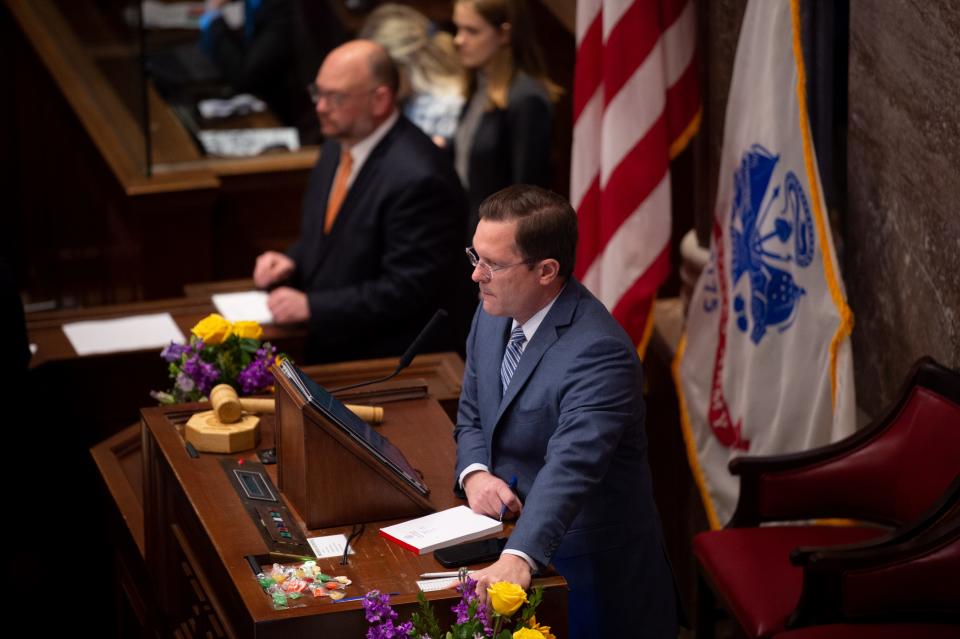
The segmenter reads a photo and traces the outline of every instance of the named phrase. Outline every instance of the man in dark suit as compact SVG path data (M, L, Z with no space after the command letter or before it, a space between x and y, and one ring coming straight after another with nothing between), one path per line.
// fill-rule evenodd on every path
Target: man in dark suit
M652 495L641 389L641 365L632 342L600 302L571 277L576 249L577 219L564 198L538 187L518 184L496 193L483 202L470 256L481 298L467 343L467 359L456 430L457 452L456 474L473 510L497 518L504 510L519 517L499 561L474 574L482 598L488 584L507 580L528 587L533 573L551 563L569 583L569 637L677 637L676 592Z
M253 274L257 287L275 287L268 299L269 309L278 323L309 322L308 360L318 362L396 355L401 354L438 307L457 300L457 274L463 272L457 246L465 231L466 197L446 156L418 129L397 112L395 100L398 81L397 69L380 45L358 39L333 50L322 64L316 79L314 95L322 131L327 140L309 180L303 206L301 237L285 254L270 250L258 257ZM451 324L450 335L429 347L451 348L455 333Z

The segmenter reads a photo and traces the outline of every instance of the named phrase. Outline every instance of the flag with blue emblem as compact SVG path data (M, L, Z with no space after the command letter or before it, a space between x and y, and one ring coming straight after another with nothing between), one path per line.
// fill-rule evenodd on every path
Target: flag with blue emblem
M790 453L823 445L853 433L856 424L850 334L853 324L833 248L808 121L798 5L797 0L749 0L740 34L727 108L711 247L711 258L698 281L689 308L685 332L673 366L690 466L701 491L710 526L718 529L732 517L740 481L729 473L728 462L736 456Z

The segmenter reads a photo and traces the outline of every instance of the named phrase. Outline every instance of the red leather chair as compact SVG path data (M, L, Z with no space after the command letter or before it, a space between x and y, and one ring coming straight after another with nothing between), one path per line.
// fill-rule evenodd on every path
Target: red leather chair
M692 547L700 569L697 639L712 637L717 600L733 617L746 637L771 637L799 627L819 638L831 623L839 633L848 622L960 622L960 566L958 560L960 545L954 536L960 524L955 505L960 488L960 375L925 357L915 364L896 402L878 420L847 439L825 447L792 455L737 458L730 463L731 472L741 477L740 501L726 529L697 534ZM854 519L854 526L798 525L760 526L765 523L826 518ZM931 559L924 554L937 535L946 536L941 554ZM910 564L902 573L890 567ZM846 630L864 631L865 626L854 625ZM952 580L952 587L931 577Z
M918 623L913 624L897 623L888 624L834 624L822 626L817 626L784 632L776 635L776 639L957 639L960 635L960 626L952 624Z

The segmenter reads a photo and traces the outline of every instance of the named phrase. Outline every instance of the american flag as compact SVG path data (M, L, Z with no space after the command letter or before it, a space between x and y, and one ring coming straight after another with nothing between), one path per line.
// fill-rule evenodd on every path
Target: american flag
M643 352L652 326L652 305L657 289L669 273L669 243L671 235L671 198L669 161L682 151L697 131L701 116L695 48L696 20L693 0L578 0L576 30L578 48L574 84L574 126L571 171L571 201L578 213L580 234L575 275L607 306Z

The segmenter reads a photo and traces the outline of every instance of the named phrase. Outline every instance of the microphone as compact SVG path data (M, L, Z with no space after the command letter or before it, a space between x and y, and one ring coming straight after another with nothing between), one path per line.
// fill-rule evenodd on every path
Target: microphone
M358 383L337 388L327 391L332 394L365 386L384 382L389 380L397 375L410 364L428 339L435 333L438 325L446 318L448 314L443 308L437 310L433 316L410 345L401 357L395 370L390 374L382 378Z

